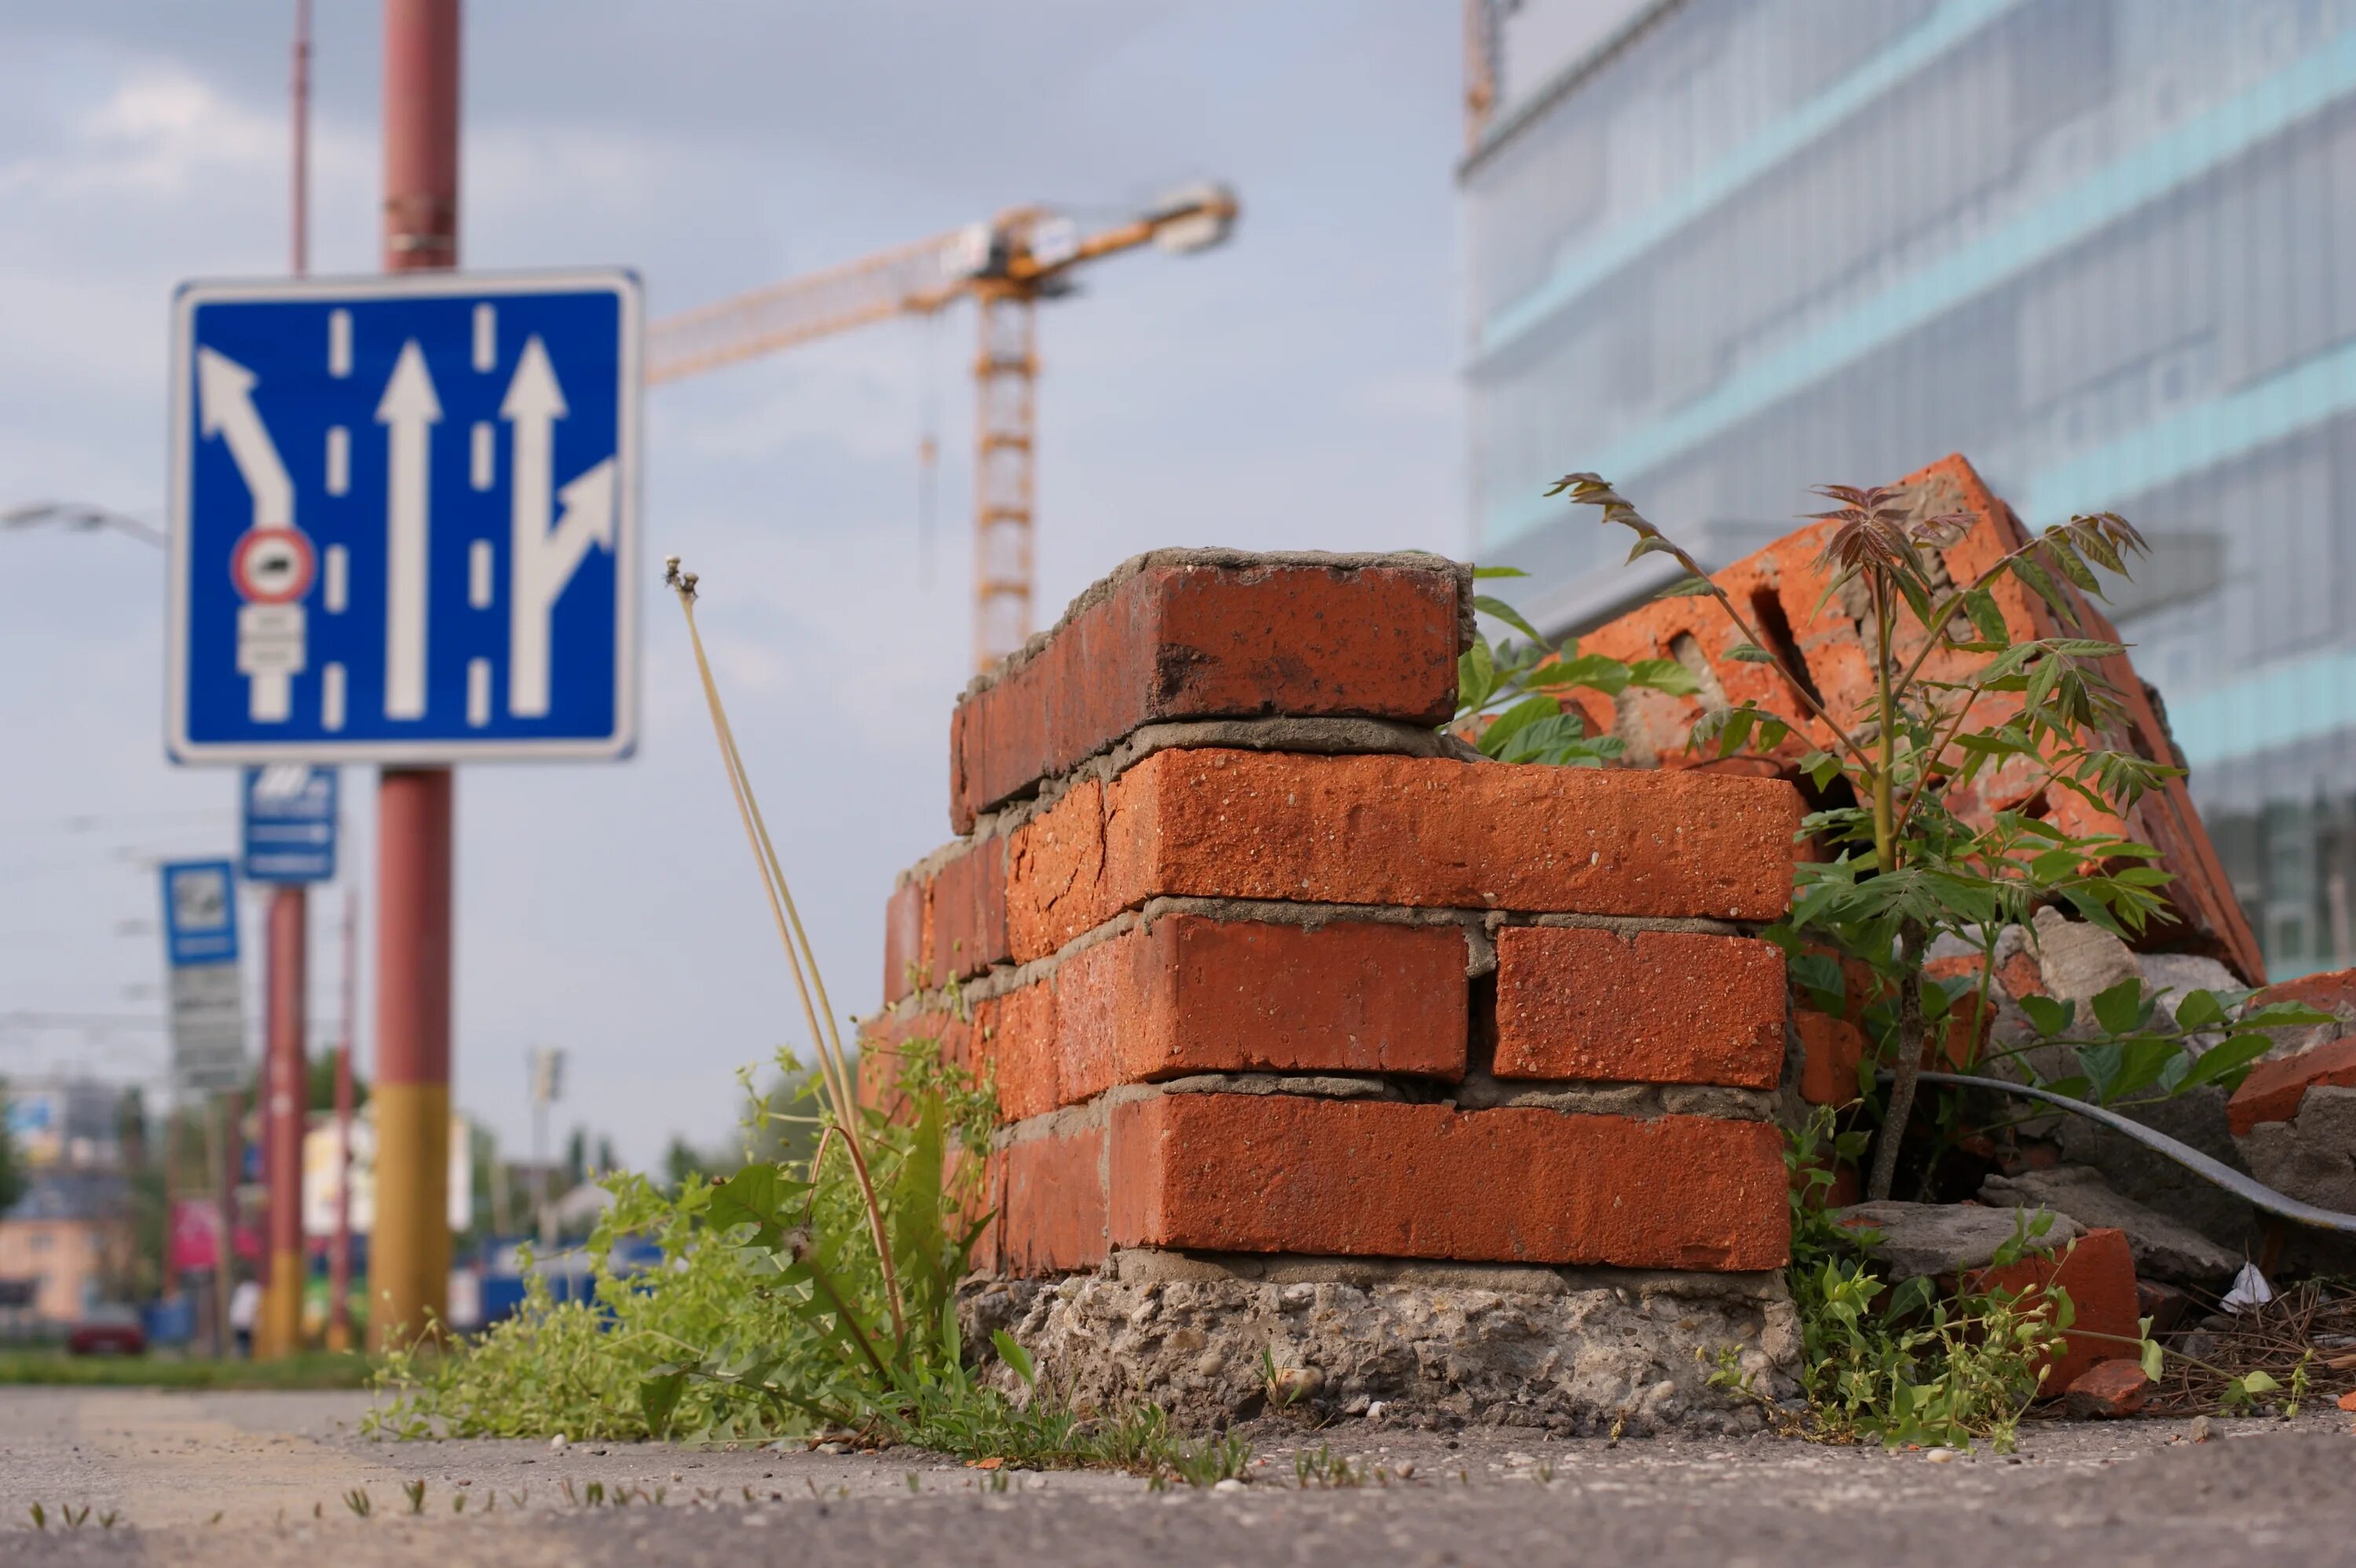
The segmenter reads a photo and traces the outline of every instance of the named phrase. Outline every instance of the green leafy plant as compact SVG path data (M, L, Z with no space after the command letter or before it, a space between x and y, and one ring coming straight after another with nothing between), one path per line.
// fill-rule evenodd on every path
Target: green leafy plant
M2101 664L2123 650L2108 638L2081 635L2016 636L1994 592L2008 578L2068 629L2081 626L2077 603L2062 584L2101 597L2099 570L2121 575L2146 542L2116 514L2083 515L2034 535L1964 583L1950 580L1943 553L1967 531L1969 513L1917 517L1903 489L1825 485L1824 599L1859 597L1873 688L1859 714L1837 714L1800 667L1695 560L1597 475L1569 475L1550 488L1637 536L1629 560L1665 552L1688 573L1663 594L1711 598L1742 638L1730 656L1776 669L1788 710L1748 699L1707 712L1692 731L1692 747L1721 756L1804 742L1796 764L1828 803L1802 827L1825 853L1799 862L1790 921L1772 933L1797 964L1813 950L1862 962L1886 1004L1872 1061L1891 1074L1866 1195L1890 1196L1929 1040L1962 997L1925 974L1925 954L1941 936L1979 952L1971 1038L1988 1022L1995 948L2003 930L2052 903L2125 937L2168 915L2156 850L2115 831L2066 832L2027 806L1963 815L1951 800L1985 778L2004 775L2007 797L2026 803L2071 794L2113 822L2179 770L2104 743L2122 730L2123 707ZM2206 1065L2193 1038L2224 1024L2222 1003L2200 992L2166 1019L2136 988L2134 1007L2120 999L2097 1011L2109 1032L2072 1083L2100 1097L2237 1082L2258 1051L2254 1029L2291 1020L2292 1009L2245 1019L2215 1065Z
M1967 1286L1947 1295L1927 1275L1887 1286L1866 1255L1877 1234L1839 1225L1824 1203L1835 1161L1854 1156L1863 1136L1837 1132L1833 1109L1823 1106L1785 1136L1793 1238L1789 1280L1802 1331L1805 1416L1792 1425L1802 1435L1826 1441L1878 1440L1893 1448L1910 1444L1965 1447L1984 1439L2002 1452L2012 1448L2019 1418L2038 1393L2074 1318L2067 1290L2058 1286L2025 1293ZM2043 1248L2052 1215L2021 1216L2013 1237L1997 1249L1989 1268L2001 1269ZM1730 1350L1710 1377L1711 1384L1764 1400L1740 1373ZM2147 1364L2159 1349L2146 1338L2137 1345Z
M1527 640L1492 645L1485 633L1477 631L1471 646L1460 657L1458 709L1451 725L1486 755L1497 761L1596 767L1622 755L1625 742L1612 734L1590 734L1580 710L1561 701L1566 693L1583 688L1613 699L1631 687L1647 687L1676 695L1690 695L1698 688L1695 676L1674 659L1653 659L1629 665L1598 655L1580 655L1575 642L1549 642L1505 600L1478 594L1474 604L1483 613L1516 630ZM1519 568L1476 567L1475 579L1523 577Z

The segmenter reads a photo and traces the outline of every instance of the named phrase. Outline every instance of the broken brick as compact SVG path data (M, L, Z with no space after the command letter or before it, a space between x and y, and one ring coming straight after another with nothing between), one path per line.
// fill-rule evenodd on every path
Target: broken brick
M2152 1385L2139 1364L2132 1360L2114 1359L2098 1361L2072 1381L2064 1392L2065 1412L2072 1420L2117 1419L2134 1415L2142 1406Z

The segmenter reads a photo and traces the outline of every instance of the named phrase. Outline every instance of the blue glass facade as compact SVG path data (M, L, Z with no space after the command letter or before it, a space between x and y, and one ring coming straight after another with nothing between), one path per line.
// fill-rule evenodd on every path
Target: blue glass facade
M2141 669L2165 694L2199 800L2278 975L2356 962L2348 884L2356 869L2356 0L1689 0L1651 5L1592 57L1510 103L1462 172L1469 245L1472 507L1479 559L1530 568L1529 601L1562 625L1599 616L1638 587L1617 565L1624 546L1540 495L1565 470L1601 471L1661 523L1729 559L1786 529L1812 482L1879 483L1961 450L2033 527L2086 509L2119 509L2155 539L2158 555L2116 604Z

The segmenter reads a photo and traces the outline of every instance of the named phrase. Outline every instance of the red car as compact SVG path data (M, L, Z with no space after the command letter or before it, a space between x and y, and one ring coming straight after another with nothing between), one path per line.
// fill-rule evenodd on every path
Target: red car
M147 1348L145 1332L137 1310L124 1306L99 1306L71 1327L65 1343L70 1355L142 1355Z

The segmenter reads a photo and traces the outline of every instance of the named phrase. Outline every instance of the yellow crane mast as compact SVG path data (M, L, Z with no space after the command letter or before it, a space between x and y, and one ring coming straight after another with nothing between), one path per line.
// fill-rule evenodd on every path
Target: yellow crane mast
M1022 646L1032 632L1036 350L1035 303L1071 290L1073 272L1088 262L1148 244L1180 253L1206 249L1226 240L1240 208L1225 186L1190 188L1122 221L1091 231L1049 207L1022 207L980 223L657 321L648 328L645 373L649 385L671 381L897 316L932 314L969 296L977 306L974 653L981 668Z

